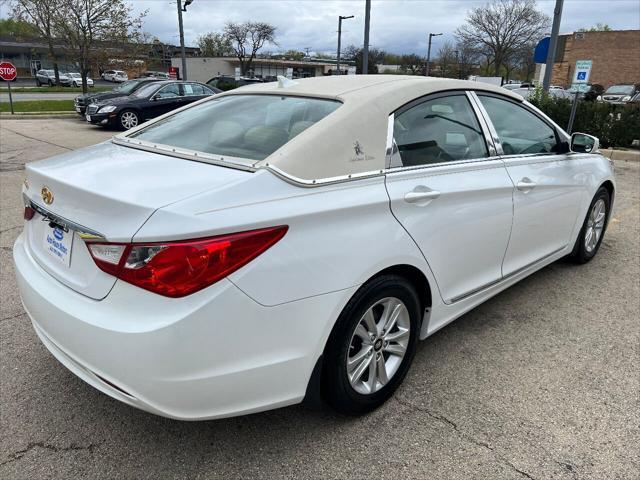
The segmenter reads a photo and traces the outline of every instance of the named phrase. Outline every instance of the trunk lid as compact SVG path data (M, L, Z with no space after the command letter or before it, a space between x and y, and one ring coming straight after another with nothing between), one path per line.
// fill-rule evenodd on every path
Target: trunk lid
M158 209L197 194L251 178L252 173L143 151L116 145L111 141L31 164L26 165L27 186L24 194L39 210L31 221L26 222L25 232L29 250L35 259L49 274L69 287L91 298L102 299L108 294L116 279L100 270L91 257L79 231L98 233L110 242L128 242L151 215ZM58 228L46 218L47 212L61 220L56 222L71 228ZM53 196L48 203L43 200L49 193Z

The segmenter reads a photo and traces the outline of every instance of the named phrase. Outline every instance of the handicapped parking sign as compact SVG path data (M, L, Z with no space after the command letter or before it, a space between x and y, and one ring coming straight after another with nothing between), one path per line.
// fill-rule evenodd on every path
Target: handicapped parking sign
M576 63L574 78L572 83L583 84L589 83L588 82L592 65L592 60L578 60Z

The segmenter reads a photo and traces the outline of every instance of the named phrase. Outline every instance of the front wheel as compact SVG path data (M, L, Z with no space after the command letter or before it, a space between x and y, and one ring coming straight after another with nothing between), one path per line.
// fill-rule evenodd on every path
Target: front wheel
M135 111L131 110L125 110L119 114L119 124L124 130L128 130L135 127L139 124L139 116Z
M352 415L363 414L376 408L387 400L401 383L409 368L416 350L420 320L420 301L414 288L405 278L394 275L385 275L373 279L360 288L343 310L331 334L324 353L322 381L322 393L326 401L339 412Z
M608 190L602 186L597 192L592 201L580 232L577 239L570 257L578 263L585 263L591 260L595 256L599 249L604 236L610 210L611 199Z

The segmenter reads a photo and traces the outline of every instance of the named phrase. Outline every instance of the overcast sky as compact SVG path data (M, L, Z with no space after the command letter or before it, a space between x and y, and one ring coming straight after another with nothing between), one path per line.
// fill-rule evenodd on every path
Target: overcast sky
M195 46L199 35L212 31L221 31L226 21L242 22L248 20L268 22L276 26L278 46L269 46L264 49L272 52L309 47L311 52L335 52L337 36L337 16L354 14L355 18L343 21L343 45L361 45L363 41L364 15L365 0L345 0L339 1L317 0L195 0L184 15L186 44ZM424 55L426 51L426 35L430 32L445 34L434 39L435 52L441 42L451 39L456 28L464 22L466 12L472 7L486 4L485 0L372 0L370 45L395 53L416 53ZM569 32L598 23L608 24L614 29L640 29L640 0L565 0L560 32ZM130 0L136 12L148 10L144 30L167 43L178 44L176 0ZM555 0L538 0L538 8L552 17Z

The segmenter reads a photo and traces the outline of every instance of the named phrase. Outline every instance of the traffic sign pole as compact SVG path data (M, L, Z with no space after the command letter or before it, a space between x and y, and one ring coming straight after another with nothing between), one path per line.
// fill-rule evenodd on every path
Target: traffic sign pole
M8 87L9 100L11 113L13 116L14 112L13 104L12 100L11 83L10 81L9 81L8 83L7 81Z
M575 89L575 93L570 116L567 128L567 133L571 134L576 114L579 95L581 85L588 85L589 78L593 63L592 60L577 60L572 85Z

